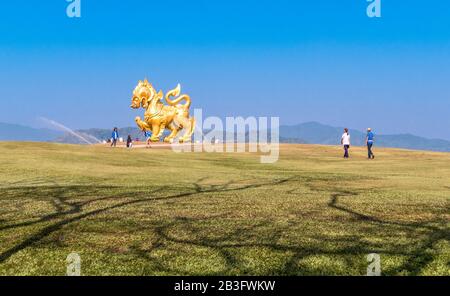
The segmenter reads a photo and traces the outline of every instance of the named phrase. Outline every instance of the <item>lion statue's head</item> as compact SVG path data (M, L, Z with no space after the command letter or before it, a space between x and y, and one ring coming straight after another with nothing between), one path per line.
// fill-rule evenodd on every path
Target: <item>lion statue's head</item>
M150 83L149 83L146 78L144 81L139 80L138 84L135 88L133 92L131 105L130 107L134 109L137 109L141 107L146 108L151 100L153 99L156 93L156 91Z

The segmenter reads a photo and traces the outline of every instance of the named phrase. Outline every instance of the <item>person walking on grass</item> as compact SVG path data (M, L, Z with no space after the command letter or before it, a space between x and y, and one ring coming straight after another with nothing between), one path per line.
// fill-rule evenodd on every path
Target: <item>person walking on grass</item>
M151 148L151 144L150 146L151 140L151 132L147 130L144 131L144 136L146 140L146 146L147 148Z
M126 144L127 148L132 148L133 144L133 139L132 141L131 135L128 135L127 142Z
M117 141L119 137L118 130L116 126L113 130L112 135L112 140L111 147L116 147Z
M346 129L345 127L344 132L341 138L341 144L343 145L344 149L344 158L349 158L350 139L350 135L347 128Z
M371 129L372 128L368 128L367 130L366 143L368 151L368 158L370 159L374 159L375 157L375 156L372 151L372 147L374 143L374 135Z

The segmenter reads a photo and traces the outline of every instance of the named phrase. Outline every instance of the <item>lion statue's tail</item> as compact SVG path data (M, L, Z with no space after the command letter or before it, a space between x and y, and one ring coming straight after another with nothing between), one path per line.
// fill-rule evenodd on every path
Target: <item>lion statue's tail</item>
M172 90L171 90L166 94L165 99L169 105L173 105L172 106L176 105L182 101L185 100L186 102L184 105L184 106L188 110L191 104L191 100L189 96L185 94L184 94L180 96L181 87L179 83L176 88ZM178 97L173 100L170 99L170 97Z

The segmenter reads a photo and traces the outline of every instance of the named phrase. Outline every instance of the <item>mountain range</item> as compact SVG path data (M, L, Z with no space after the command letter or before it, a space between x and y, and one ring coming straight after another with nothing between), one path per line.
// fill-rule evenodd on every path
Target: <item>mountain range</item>
M343 131L343 127L335 127L315 122L308 122L296 125L284 125L280 126L280 143L302 143L332 145L338 145ZM80 144L87 143L79 137L75 137L73 134L47 129L38 129L15 124L0 123L0 141L40 141ZM375 130L375 142L377 146L383 147L404 148L409 149L439 151L450 152L450 141L439 139L430 139L409 134L383 135L378 135ZM80 136L93 143L109 139L111 135L111 129L92 128L74 131ZM125 139L129 134L134 139L144 140L143 133L138 129L134 127L119 128L120 135ZM365 139L365 132L353 129L349 129L351 137L352 145L364 145Z
M280 141L281 143L281 138L300 139L308 143L314 144L333 145L340 144L340 140L343 133L343 127L334 127L315 122L309 122L291 126L280 126ZM450 141L439 139L430 139L409 134L403 134L387 135L377 134L375 129L375 145L381 147L402 148L420 150L426 150L450 152ZM352 145L360 146L365 144L366 133L365 132L353 129L349 129Z
M34 141L45 142L52 141L58 137L62 136L64 133L59 131L48 129L38 129L16 124L2 123L0 121L0 141Z

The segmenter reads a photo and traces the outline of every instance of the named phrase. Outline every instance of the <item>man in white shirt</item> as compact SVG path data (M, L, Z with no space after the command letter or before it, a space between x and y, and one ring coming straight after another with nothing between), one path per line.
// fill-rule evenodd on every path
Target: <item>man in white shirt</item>
M347 128L346 129L345 127L344 132L341 138L341 143L344 147L344 158L349 158L349 154L348 151L350 147L350 135Z

